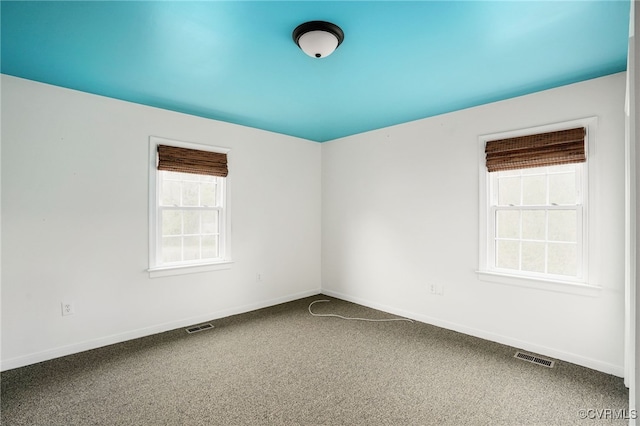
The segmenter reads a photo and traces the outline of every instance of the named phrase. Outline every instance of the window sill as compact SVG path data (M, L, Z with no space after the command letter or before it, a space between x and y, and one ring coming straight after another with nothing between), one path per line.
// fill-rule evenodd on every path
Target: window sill
M150 278L188 274L206 272L230 269L234 261L226 260L218 262L206 264L186 265L159 267L150 268L147 270Z
M584 296L596 297L601 295L602 287L583 283L549 279L544 279L505 274L496 272L482 271L476 271L480 280L490 282L549 291L565 293Z

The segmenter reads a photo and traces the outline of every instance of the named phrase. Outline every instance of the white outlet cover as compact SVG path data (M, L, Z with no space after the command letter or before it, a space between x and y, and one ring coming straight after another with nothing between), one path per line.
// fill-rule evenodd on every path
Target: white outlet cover
M75 308L73 303L69 302L61 302L61 306L62 314L63 316L76 314L75 313Z

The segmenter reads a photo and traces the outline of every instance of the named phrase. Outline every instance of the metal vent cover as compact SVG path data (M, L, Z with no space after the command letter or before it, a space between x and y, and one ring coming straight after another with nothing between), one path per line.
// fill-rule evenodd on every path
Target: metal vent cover
M212 324L208 323L206 324L204 324L187 328L186 331L186 332L190 334L208 329L209 329L213 328Z
M514 357L519 359L550 368L553 368L555 361L548 359L543 358L532 354L524 353L526 352L517 351Z

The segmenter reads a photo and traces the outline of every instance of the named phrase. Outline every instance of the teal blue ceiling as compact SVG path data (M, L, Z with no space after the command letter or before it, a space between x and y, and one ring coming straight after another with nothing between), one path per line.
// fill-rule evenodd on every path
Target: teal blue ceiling
M320 142L615 73L626 69L630 1L600 1L204 1L198 2L134 1L1 1L1 71L5 74L128 101L305 138ZM296 26L309 20L327 20L342 27L346 39L333 55L318 60L307 56L293 43L291 33Z

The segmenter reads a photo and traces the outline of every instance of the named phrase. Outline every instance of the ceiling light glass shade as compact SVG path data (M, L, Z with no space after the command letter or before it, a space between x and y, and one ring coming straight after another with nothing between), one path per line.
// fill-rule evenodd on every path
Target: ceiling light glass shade
M293 38L296 43L308 56L316 58L321 58L331 55L344 39L344 35L341 29L335 25L324 21L312 21L300 25L293 31Z
M335 51L338 45L338 39L333 34L323 31L310 31L301 36L298 41L299 47L309 56L319 58L328 56Z

